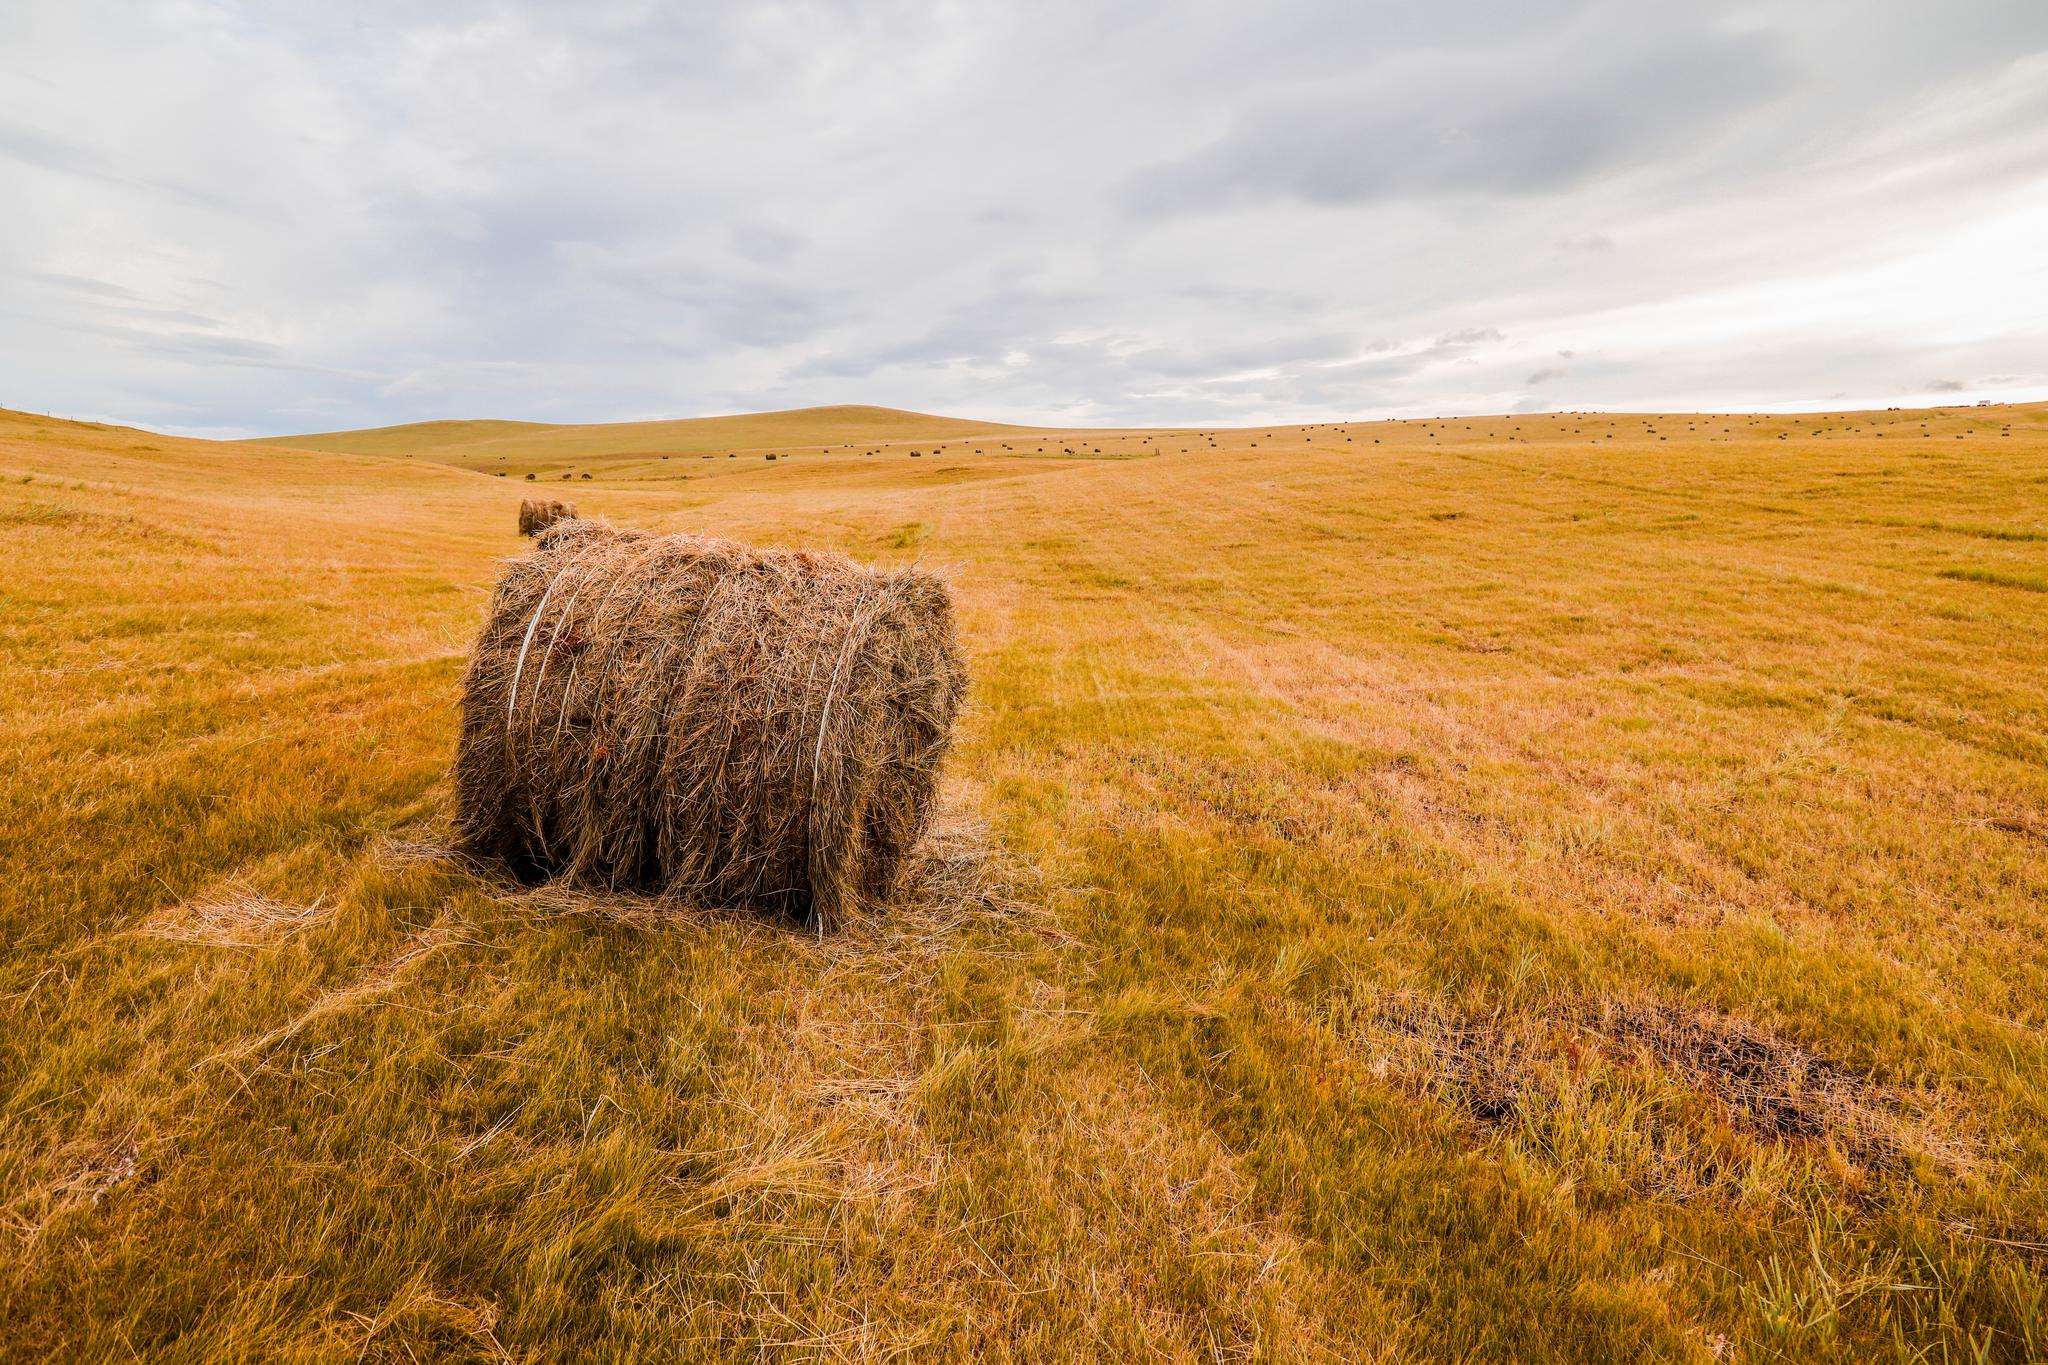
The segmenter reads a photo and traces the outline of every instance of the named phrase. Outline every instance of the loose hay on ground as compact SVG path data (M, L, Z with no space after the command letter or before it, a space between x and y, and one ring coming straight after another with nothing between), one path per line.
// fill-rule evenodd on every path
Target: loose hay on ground
M500 582L465 679L457 779L457 831L467 852L501 860L527 880L558 876L585 886L656 894L694 906L762 909L808 918L822 930L890 897L931 818L936 778L965 685L946 588L924 571L872 572L836 554L760 550L708 537L647 535L579 519L550 528Z
M153 914L136 929L145 936L179 942L226 947L256 948L275 944L324 919L331 911L322 898L306 905L289 904L257 892L244 884L232 883L208 895L168 907Z

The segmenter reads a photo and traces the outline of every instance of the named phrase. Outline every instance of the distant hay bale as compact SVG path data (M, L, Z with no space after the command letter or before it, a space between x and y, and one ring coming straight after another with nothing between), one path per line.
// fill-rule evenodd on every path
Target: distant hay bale
M524 536L536 536L558 522L576 518L578 514L575 504L555 499L523 500L519 511L518 522L519 533Z
M660 894L693 904L773 910L813 921L820 931L890 897L931 818L937 773L966 684L946 587L924 571L873 572L835 554L767 551L690 535L657 536L575 519L550 529L500 580L465 678L458 759L458 834L468 853L504 860L518 875Z

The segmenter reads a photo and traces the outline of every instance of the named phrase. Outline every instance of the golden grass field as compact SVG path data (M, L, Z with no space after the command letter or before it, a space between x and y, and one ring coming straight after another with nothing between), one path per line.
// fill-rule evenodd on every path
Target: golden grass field
M463 423L227 445L0 412L0 942L0 1354L13 1359L294 1360L2033 1360L2048 1344L2048 406L1788 417L1548 416L1203 432L1043 432L856 408L608 428ZM949 574L975 681L946 784L949 857L979 859L986 892L925 899L821 941L784 924L518 888L445 853L458 676L524 497L540 489L621 523L836 549Z

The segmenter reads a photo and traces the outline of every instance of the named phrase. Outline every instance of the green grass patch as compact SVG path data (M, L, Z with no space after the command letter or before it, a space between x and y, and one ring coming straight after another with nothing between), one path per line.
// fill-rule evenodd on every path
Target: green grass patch
M2021 574L1978 568L1942 569L1939 576L1952 580L1970 582L2040 593L2048 593L2048 576L2033 574Z

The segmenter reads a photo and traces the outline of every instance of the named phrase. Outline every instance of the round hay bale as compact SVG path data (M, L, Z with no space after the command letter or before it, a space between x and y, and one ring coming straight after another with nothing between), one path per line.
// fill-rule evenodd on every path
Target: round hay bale
M557 522L575 518L578 512L574 504L555 499L522 500L518 518L519 534L526 536L535 536Z
M872 572L837 554L759 550L726 540L619 530L587 519L552 526L500 580L464 680L457 765L458 833L469 852L502 860L524 879L562 876L585 884L661 894L694 904L771 910L814 921L821 931L894 894L908 855L930 824L939 767L966 684L945 584L925 571Z

